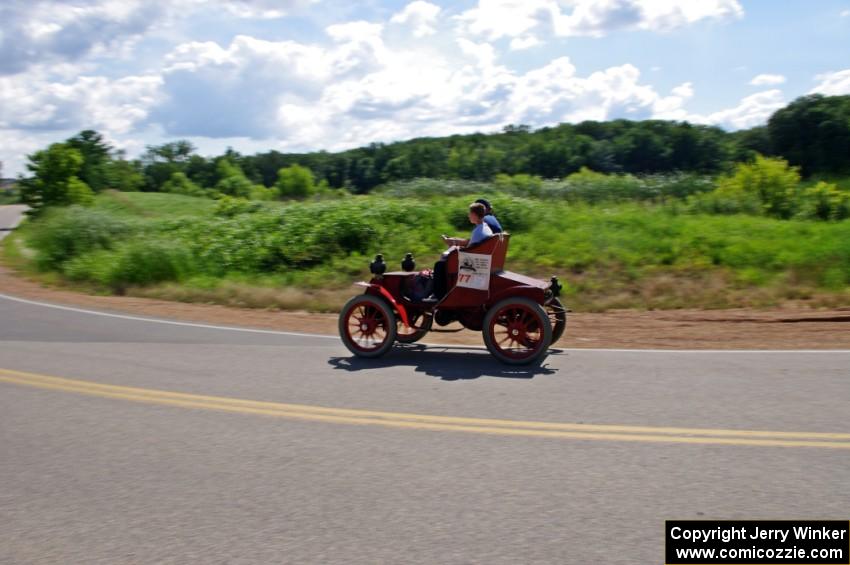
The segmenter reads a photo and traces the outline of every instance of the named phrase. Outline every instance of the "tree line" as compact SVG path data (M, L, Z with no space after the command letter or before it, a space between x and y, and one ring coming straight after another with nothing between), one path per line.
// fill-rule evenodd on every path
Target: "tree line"
M199 195L228 195L262 200L306 196L318 192L340 189L363 194L384 183L420 178L457 179L489 182L499 175L529 175L546 179L562 178L586 168L601 173L652 174L670 172L691 172L711 175L731 171L736 163L751 161L758 155L783 157L806 177L850 174L850 96L804 95L773 114L766 125L731 133L717 127L662 120L586 122L536 129L521 125L505 127L502 132L415 139L387 144L379 143L340 152L283 153L274 151L245 156L231 149L217 157L201 157L189 141L176 141L149 147L139 159L128 160L122 152L114 150L99 133L89 130L28 156L30 176L19 180L23 199L34 206L49 203L85 202L102 189L162 191Z

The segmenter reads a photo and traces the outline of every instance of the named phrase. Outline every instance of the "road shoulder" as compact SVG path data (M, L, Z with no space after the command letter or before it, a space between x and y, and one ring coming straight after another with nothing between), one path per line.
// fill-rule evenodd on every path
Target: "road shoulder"
M573 348L676 349L850 349L850 308L819 310L789 308L768 310L742 309L727 310L621 311L601 313L572 313L569 318L567 331L557 346ZM208 304L193 304L124 296L95 296L60 288L47 287L19 275L7 266L0 265L0 293L35 301L137 315L203 323L332 335L337 331L337 316L333 314L249 309ZM454 333L431 333L425 342L482 345L480 333L465 330Z

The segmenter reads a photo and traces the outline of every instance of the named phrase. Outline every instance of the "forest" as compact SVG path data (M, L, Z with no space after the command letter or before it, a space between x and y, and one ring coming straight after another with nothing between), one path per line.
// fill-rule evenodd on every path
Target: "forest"
M757 154L784 158L805 177L835 178L850 174L850 96L811 95L799 98L771 116L766 125L730 133L716 127L669 121L590 121L535 129L522 125L504 127L502 132L415 139L386 144L377 143L341 152L284 153L273 151L245 156L231 149L215 157L198 155L190 142L181 140L149 147L140 158L129 160L106 143L100 134L89 129L30 156L30 176L18 181L35 204L41 192L50 192L48 184L73 177L77 180L63 191L86 194L85 186L95 193L107 188L202 195L206 192L256 199L272 199L305 196L313 190L342 189L355 194L368 193L381 184L424 178L490 182L499 175L525 175L542 179L562 179L583 169L606 174L646 175L682 172L713 176L730 171L739 162L751 161Z

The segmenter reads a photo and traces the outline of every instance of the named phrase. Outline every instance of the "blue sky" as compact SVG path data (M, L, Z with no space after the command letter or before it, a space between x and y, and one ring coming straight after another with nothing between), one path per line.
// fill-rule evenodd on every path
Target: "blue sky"
M423 136L496 131L510 123L536 127L588 119L671 119L718 125L731 130L763 124L772 112L806 93L850 94L850 0L789 1L701 0L468 0L464 2L301 0L3 0L0 7L0 154L5 178L23 172L27 154L88 127L103 132L113 145L136 157L147 145L188 138L205 154L218 154L229 146L241 152L332 150Z

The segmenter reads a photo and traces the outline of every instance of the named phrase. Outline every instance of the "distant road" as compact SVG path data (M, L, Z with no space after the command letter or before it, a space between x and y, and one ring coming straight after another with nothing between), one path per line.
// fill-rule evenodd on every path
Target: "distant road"
M0 563L252 563L556 564L571 563L662 564L664 519L846 519L850 501L850 352L769 352L553 351L541 367L505 367L480 348L427 346L396 349L381 360L355 360L336 338L233 329L96 314L0 297Z
M4 206L0 206L0 239L4 238L7 234L19 224L23 217L24 213L28 207L24 205L8 205Z

